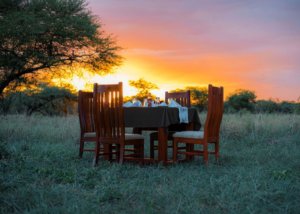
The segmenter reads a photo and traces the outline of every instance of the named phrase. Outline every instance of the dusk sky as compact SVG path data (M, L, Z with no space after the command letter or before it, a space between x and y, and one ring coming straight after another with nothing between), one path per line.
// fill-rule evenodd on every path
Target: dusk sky
M142 78L158 85L163 94L165 90L169 90L189 86L206 86L210 83L219 86L224 86L226 95L237 89L246 89L255 91L259 99L277 98L281 100L297 100L300 94L300 1L293 0L160 0L89 0L88 8L101 19L105 31L114 35L118 43L123 49L121 55L125 58L122 66L117 69L116 74L108 77L112 80L125 82Z

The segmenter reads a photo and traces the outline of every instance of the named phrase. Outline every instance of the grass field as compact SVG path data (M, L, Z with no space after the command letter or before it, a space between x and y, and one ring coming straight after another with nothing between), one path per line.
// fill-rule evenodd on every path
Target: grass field
M1 120L0 127L0 213L178 213L299 213L300 207L300 115L268 115L237 114L233 115L224 115L221 130L221 153L220 162L216 163L212 156L208 166L204 166L202 158L196 158L193 162L171 165L166 167L159 164L141 166L137 164L127 163L122 165L100 160L99 167L92 167L93 154L84 154L83 159L78 158L79 125L77 116L61 117L48 117L38 116L28 117L21 115L0 116ZM149 143L147 138L146 145L147 151Z

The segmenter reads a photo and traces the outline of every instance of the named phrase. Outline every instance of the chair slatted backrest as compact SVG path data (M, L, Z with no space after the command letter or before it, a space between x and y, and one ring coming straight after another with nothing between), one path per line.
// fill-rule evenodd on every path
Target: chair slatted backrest
M168 102L168 99L172 99L174 100L182 106L189 107L191 106L190 97L190 90L188 90L184 92L165 92L165 102Z
M93 92L91 92L79 91L78 98L78 111L80 124L80 128L82 133L89 132L94 132L95 130L94 126L93 111Z
M115 141L124 141L125 131L124 122L123 101L122 82L118 83L120 84L116 84L104 85L94 84L94 107L95 113L94 111L95 118L94 118L97 137L101 138L100 139L114 142Z
M207 116L204 129L204 137L209 140L211 141L215 141L219 140L219 135L221 122L222 120L224 104L223 97L223 87L215 87L211 85L209 85L208 98L208 109Z

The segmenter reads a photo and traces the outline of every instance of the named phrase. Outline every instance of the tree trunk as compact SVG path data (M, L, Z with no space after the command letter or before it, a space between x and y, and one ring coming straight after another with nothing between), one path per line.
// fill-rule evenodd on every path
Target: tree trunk
M40 66L35 68L32 68L24 70L16 70L11 72L11 74L4 79L0 81L0 98L3 97L3 93L5 88L12 82L19 79L21 77L26 74L33 73L37 71L45 68L49 68L49 66L43 65ZM5 72L4 70L3 72Z
M1 81L0 84L0 99L3 99L3 93L4 89L8 86L11 81L7 80L3 80L5 81Z

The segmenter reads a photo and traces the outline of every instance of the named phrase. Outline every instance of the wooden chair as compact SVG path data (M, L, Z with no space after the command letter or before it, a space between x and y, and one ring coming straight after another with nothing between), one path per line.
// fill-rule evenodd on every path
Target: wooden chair
M80 141L79 152L79 156L81 159L84 151L94 152L96 150L94 149L84 149L84 144L87 142L92 142L96 143L96 134L94 126L93 113L92 109L93 107L93 92L89 92L79 91L78 98L78 110L80 125Z
M191 107L190 96L190 90L186 90L188 91L180 92L165 92L165 101L168 105L168 100L171 99L175 100L178 103L182 106Z
M94 121L97 141L96 146L95 152L94 165L98 164L100 145L104 145L104 155L108 155L110 160L113 154L112 145L116 145L116 157L119 162L123 164L124 158L129 159L134 159L142 161L144 157L144 136L137 134L125 134L124 120L123 97L122 83L117 84L103 85L94 84ZM134 147L133 149L126 149L124 147L130 145ZM125 154L125 151L131 151L131 154Z
M165 102L168 103L168 100L171 99L175 100L178 103L182 106L189 107L191 106L190 99L190 90L186 90L188 91L180 92L165 92ZM156 132L152 132L150 135L150 158L154 158L154 154L155 150L158 150L158 145L155 144L155 141L158 141L158 133ZM176 125L169 127L168 134L168 141L171 140L169 141L173 140L172 135L176 131L180 131L185 130L186 126L182 124L177 124L179 125ZM172 148L173 146L174 145L169 145L168 148ZM183 149L185 148L180 148Z
M223 87L215 87L209 84L208 101L208 109L207 116L205 124L204 131L190 131L176 132L173 136L173 146L174 150L173 157L173 161L177 161L177 154L183 154L191 156L198 155L204 155L204 161L207 165L208 161L208 154L214 154L217 161L219 157L219 134L220 128L223 112ZM198 144L202 144L203 150L195 150L195 149L187 151L178 151L178 143L182 143L195 145ZM208 144L214 144L214 150L209 152L208 148Z

